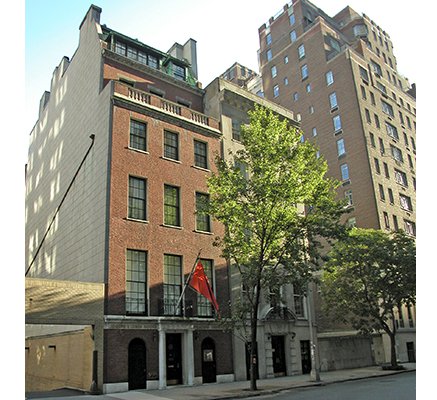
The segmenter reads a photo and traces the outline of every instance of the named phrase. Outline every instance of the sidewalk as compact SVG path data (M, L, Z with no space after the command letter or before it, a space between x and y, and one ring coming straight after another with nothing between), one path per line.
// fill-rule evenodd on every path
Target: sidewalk
M338 382L369 378L402 373L416 370L416 363L406 363L402 365L407 369L399 371L382 370L381 367L376 366L354 369L325 372L320 373L321 382L312 382L309 375L302 375L283 377L271 379L261 379L257 381L258 390L252 393L249 389L249 381L241 381L228 383L214 384L207 384L196 386L174 386L164 390L140 390L102 395L84 395L86 394L75 395L74 391L68 390L61 390L52 392L42 393L27 394L25 399L56 400L148 400L182 400L237 399L253 396L265 395L295 388L328 384Z

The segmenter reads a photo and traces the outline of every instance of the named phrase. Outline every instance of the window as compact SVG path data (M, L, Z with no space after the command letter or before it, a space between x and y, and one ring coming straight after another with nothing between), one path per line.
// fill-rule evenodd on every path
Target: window
M392 145L390 145L391 153L393 158L397 161L402 163L403 162L403 158L402 151L398 148Z
M157 69L158 67L158 61L157 57L150 55L148 55L147 64L149 66L152 68Z
M297 285L293 285L293 290L294 306L294 310L297 317L305 317L305 304L304 306L305 297L300 289Z
M180 211L180 192L179 194L180 188L168 185L164 185L164 224L172 226L181 226Z
M393 190L390 188L388 188L389 202L392 204L394 204L394 199Z
M380 174L380 167L379 160L376 158L374 158L374 162L376 173Z
M311 85L309 82L306 86L306 92L309 93L311 92Z
M140 314L144 315L147 311L146 303L146 278L147 254L145 251L127 250L126 255L126 292L125 296L126 314Z
M276 66L272 66L271 69L271 74L272 78L276 77L277 75L277 70Z
M288 64L289 60L288 56L284 56L284 64Z
M359 65L359 70L361 78L368 83L369 79L368 73L366 69L360 66Z
M308 68L307 64L303 64L305 65L301 66L301 76L302 80L307 79L308 77Z
M379 186L379 191L380 199L381 201L385 201L385 192L383 187L380 183L378 186Z
M394 117L394 113L393 109L391 105L384 101L381 101L382 107L382 111L391 117Z
M348 190L344 192L345 197L347 201L348 206L352 206L353 205L353 201L352 190Z
M329 101L331 109L331 110L337 107L338 105L337 101L336 92L334 92L329 95Z
M145 151L147 150L146 135L146 130L147 124L138 121L132 120L130 122L130 138L129 147L140 150Z
M341 119L340 115L338 115L332 118L333 121L334 129L335 132L339 132L342 128Z
M317 136L317 131L316 127L313 127L312 130L312 134L313 138L315 136Z
M115 45L115 51L117 54L126 55L126 44L122 43L117 41Z
M390 177L388 165L387 163L383 162L383 164L385 175L385 176L388 180Z
M289 15L290 26L294 25L295 23L295 16L293 13Z
M395 181L403 186L407 187L408 185L407 177L406 173L396 169L394 171Z
M275 98L279 96L279 85L275 85L273 88L273 95Z
M345 148L344 139L340 139L338 140L337 141L337 150L338 158L346 153Z
M197 293L197 316L209 317L212 316L212 306L208 299L207 299L201 294ZM212 288L214 288L213 279L213 261L206 259L199 259L204 269L204 271L209 281Z
M195 166L206 169L208 168L207 147L207 143L195 140L194 141L194 160Z
M399 193L400 204L403 209L409 211L413 211L412 202L410 197L400 194Z
M272 53L271 49L268 49L266 53L267 62L268 60L269 62L272 58Z
M374 114L374 118L376 127L379 129L380 127L380 123L379 118L377 114Z
M385 153L385 148L384 143L382 138L378 138L379 142L380 150L381 155L384 155Z
M297 93L296 91L293 95L293 99L295 102L298 101L299 97L298 91Z
M284 85L287 86L289 82L288 83L288 78L286 77L284 77Z
M298 55L299 59L301 59L305 57L305 49L304 44L301 44L298 48Z
M371 124L371 118L370 113L368 109L365 109L365 114L367 123Z
M181 308L175 309L181 293L182 283L182 257L177 255L164 254L164 281L163 290L164 288L163 299L164 302L163 307L164 315L181 315Z
M371 146L375 148L376 147L374 134L372 133L370 133L370 140Z
M408 220L404 220L404 229L407 234L414 236L416 236L416 227L414 222Z
M399 137L398 132L396 127L385 121L385 125L386 129L388 135L397 140L399 139Z
M328 71L325 76L326 80L327 87L328 86L329 86L334 83L333 71L332 73L332 71Z
M164 130L164 157L170 159L175 160L179 160L179 145L178 134L176 133Z
M297 35L295 30L294 30L290 32L290 37L291 43L295 42L297 38Z
M146 180L144 179L130 176L129 181L128 218L140 220L146 220Z
M360 85L361 93L363 99L365 100L367 99L366 90L364 86Z
M390 224L389 217L387 212L383 212L383 215L385 227L386 229L390 229Z
M232 122L232 137L234 140L241 141L241 126L239 122L233 119Z
M341 174L342 181L343 180L348 180L349 178L349 172L347 163L345 163L340 166Z
M208 206L209 200L209 195L204 193L196 192L196 230L204 232L211 232L211 222L209 214L207 214L206 210Z
M175 64L172 64L172 69L173 75L176 79L185 81L185 67L180 66Z
M271 44L272 42L271 33L268 33L266 36L266 44L267 46Z
M399 226L397 216L395 215L393 215L393 220L394 230L397 231L399 230Z
M373 70L377 75L382 76L382 70L380 65L372 60L371 59L370 64Z

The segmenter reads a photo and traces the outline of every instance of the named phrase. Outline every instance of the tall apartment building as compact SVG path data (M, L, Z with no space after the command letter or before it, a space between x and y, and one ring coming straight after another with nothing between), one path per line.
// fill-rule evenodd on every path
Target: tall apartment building
M330 175L342 182L338 192L339 197L347 199L350 209L346 223L364 228L372 228L390 231L401 229L414 237L416 230L416 116L415 87L410 88L408 81L398 73L396 60L390 35L366 15L360 15L348 6L332 18L308 0L293 0L259 28L259 59L265 97L296 112L306 139L314 143L328 162ZM398 353L401 360L411 359L415 340L415 324L414 309L399 310L398 320ZM319 330L329 330L332 321L327 321L320 315ZM377 361L384 357L375 355Z

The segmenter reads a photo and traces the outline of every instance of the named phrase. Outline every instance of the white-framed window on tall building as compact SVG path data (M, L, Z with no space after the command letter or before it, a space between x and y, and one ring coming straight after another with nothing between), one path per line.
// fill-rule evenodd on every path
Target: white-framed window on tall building
M301 76L302 80L307 79L308 77L308 68L307 64L305 64L301 66Z
M329 101L331 110L332 110L338 107L337 97L336 96L336 92L334 92L329 95Z
M390 145L391 153L393 158L398 162L403 163L403 158L402 151L398 148L392 145Z
M289 18L290 26L293 26L295 23L296 21L295 16L293 13L289 15Z
M339 132L342 128L341 118L340 115L337 115L332 118L334 128L334 132Z
M334 83L334 76L332 71L331 70L329 71L325 74L325 77L327 86L329 86Z
M297 39L297 35L295 30L294 30L290 32L290 37L291 43L295 42Z
M279 85L275 85L273 88L273 95L275 98L279 96Z
M342 180L344 181L349 179L349 171L348 164L346 163L340 165L341 177Z
M164 254L164 268L163 291L163 315L180 315L181 311L180 304L176 310L178 300L181 294L182 286L182 257L178 255L168 254Z
M305 57L305 49L304 44L301 44L298 48L298 55L299 59L301 59Z
M352 206L353 204L353 199L352 190L348 190L344 192L345 198L347 200L347 204L348 206Z
M346 153L344 139L342 138L338 140L337 141L337 153L338 157L340 157L344 155Z
M270 49L268 49L266 53L266 57L267 61L270 61L272 58L272 50Z
M272 78L275 78L277 75L277 68L276 66L272 66L271 69L271 74Z

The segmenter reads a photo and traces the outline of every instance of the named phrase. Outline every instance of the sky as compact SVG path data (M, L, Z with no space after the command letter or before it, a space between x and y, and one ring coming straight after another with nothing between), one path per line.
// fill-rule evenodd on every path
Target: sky
M94 4L102 8L101 23L162 51L167 51L175 41L183 45L190 37L197 41L197 47L199 78L204 87L228 68L236 61L258 72L257 51L259 47L258 28L286 5L287 0L225 0L217 1L195 0L95 0ZM78 44L79 26L91 3L90 0L25 0L25 92L26 96L25 131L29 134L37 119L39 101L44 91L50 89L50 82L53 71L64 55L71 58ZM349 4L357 13L365 13L390 35L394 44L400 73L409 78L411 83L416 81L417 69L414 58L410 57L411 51L411 33L405 27L406 20L411 16L406 7L401 7L408 1L378 0L314 0L313 3L332 17Z

